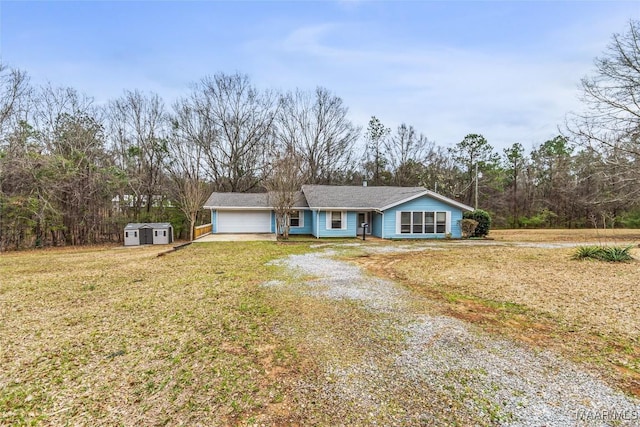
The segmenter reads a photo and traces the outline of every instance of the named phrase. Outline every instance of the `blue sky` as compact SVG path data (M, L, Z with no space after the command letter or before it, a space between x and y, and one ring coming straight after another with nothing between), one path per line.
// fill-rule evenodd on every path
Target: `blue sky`
M440 145L452 146L469 133L482 133L497 150L519 141L528 149L555 136L567 112L579 109L579 79L593 70L593 58L602 53L614 32L625 32L630 19L640 20L640 2L569 2L365 1L12 1L0 0L0 51L2 63L27 71L33 82L69 86L94 97L98 104L120 96L126 88L159 93L168 104L189 91L189 84L209 74L237 71L248 74L257 87L276 90L309 89L322 85L344 99L352 120L364 128L372 114L392 129L405 121Z

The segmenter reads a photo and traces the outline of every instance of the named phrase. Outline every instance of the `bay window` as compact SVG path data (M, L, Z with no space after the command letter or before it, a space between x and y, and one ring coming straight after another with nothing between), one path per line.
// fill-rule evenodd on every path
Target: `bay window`
M402 234L422 234L447 233L447 212L441 212L407 211L399 212L399 222L400 220L398 231Z

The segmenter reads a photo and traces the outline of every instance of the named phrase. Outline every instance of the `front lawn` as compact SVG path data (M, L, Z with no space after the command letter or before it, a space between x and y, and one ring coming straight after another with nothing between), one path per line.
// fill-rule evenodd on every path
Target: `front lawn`
M248 422L272 410L282 398L281 379L289 375L298 363L295 349L272 334L272 324L277 312L266 302L260 282L280 277L279 269L264 264L272 259L309 250L305 245L280 245L269 242L225 243L191 245L183 250L156 257L168 247L66 249L9 253L0 257L0 425L50 424L55 425L216 425Z

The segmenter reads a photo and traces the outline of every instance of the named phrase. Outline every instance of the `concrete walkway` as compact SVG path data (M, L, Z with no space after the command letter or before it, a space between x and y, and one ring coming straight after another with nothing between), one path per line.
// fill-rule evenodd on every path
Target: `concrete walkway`
M242 234L228 233L226 234L209 234L201 237L193 241L193 243L219 242L222 241L277 241L276 234L266 233Z

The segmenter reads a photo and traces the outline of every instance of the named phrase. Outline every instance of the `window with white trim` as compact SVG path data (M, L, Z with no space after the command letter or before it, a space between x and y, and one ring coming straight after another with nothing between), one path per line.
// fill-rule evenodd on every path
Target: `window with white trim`
M326 229L346 229L346 211L326 211Z
M435 212L413 211L402 211L400 214L400 234L423 234L446 233L446 228L447 216L446 212Z
M439 233L445 233L446 231L446 213L444 212L436 212L436 232Z
M303 227L304 225L304 217L300 210L294 210L290 212L289 217L289 226L292 227Z
M342 213L338 211L332 211L331 214L331 229L341 229L342 227Z
M411 212L401 212L401 233L405 234L407 233L411 233Z
M413 212L412 215L412 232L415 233L420 234L424 233L423 223L424 213L422 212Z
M424 220L425 226L425 233L435 233L435 216L434 212L425 212L425 222Z

